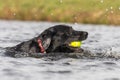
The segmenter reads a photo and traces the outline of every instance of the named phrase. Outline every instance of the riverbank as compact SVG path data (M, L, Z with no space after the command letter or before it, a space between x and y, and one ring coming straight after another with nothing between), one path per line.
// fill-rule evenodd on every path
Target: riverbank
M96 24L107 24L120 25L120 0L114 0L114 3L113 0L92 0L88 1L84 0L49 0L14 0L0 0L0 19L15 20L30 20L43 21L64 22L81 23L85 23L85 24L89 23Z

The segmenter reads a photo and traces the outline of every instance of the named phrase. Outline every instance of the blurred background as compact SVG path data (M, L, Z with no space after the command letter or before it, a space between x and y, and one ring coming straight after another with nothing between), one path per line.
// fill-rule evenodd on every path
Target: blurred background
M83 23L88 24L86 23L95 24L107 24L120 25L120 0L0 0L0 19L15 20L24 20L41 21L59 22L80 23Z

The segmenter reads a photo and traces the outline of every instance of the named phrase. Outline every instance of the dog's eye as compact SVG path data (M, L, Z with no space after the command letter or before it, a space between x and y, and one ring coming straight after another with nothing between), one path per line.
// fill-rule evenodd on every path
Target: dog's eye
M61 36L63 37L61 38L65 39L69 37L70 36L65 34Z
M65 35L69 37L70 35L71 34L67 34Z
M41 36L43 37L41 38L45 38L45 34Z

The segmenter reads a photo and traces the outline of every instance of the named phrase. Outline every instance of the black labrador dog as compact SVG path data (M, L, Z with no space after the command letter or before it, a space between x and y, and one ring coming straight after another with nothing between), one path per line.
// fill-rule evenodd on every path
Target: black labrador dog
M10 47L6 48L6 50L5 54L9 56L16 57L27 57L25 56L33 57L37 57L37 58L45 56L58 56L63 55L67 57L71 53L79 53L83 52L83 49L79 48L81 47L77 48L69 46L69 43L72 41L82 41L86 39L88 35L88 33L84 31L78 31L72 30L74 29L70 26L66 25L57 25L52 27L51 27L42 32L39 36L32 39L28 41L23 42L13 47Z

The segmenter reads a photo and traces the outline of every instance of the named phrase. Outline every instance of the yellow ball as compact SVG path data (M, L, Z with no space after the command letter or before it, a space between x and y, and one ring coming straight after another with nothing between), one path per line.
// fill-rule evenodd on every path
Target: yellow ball
M70 42L69 46L74 47L80 47L82 43L80 42L82 41L74 41Z

